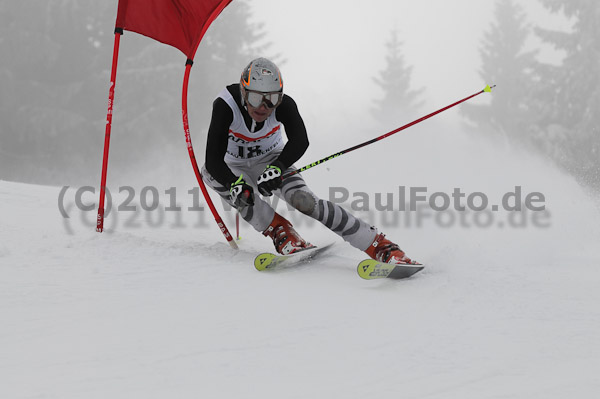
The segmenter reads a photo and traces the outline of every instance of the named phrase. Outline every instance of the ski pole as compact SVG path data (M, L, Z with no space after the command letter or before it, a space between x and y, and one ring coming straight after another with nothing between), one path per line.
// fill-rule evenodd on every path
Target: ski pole
M416 120L380 136L365 142L346 149L314 162L296 170L290 171L284 174L283 179L303 172L309 169L319 165L325 162L350 152L366 146L381 140L417 124L438 114L464 102L485 92L491 92L495 85L491 86L487 85L484 89L476 93L454 103L429 114Z

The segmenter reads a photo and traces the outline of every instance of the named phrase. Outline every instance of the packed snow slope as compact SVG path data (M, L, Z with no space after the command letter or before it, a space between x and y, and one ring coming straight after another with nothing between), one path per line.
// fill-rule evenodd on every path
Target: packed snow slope
M303 236L317 244L336 242L331 253L308 265L277 272L257 272L251 264L257 253L271 249L271 242L246 226L242 226L241 250L233 251L225 242L208 212L193 211L193 172L168 195L169 185L156 187L160 202L152 212L152 189L134 186L133 201L127 202L129 191L111 185L120 171L110 170L109 185L114 203L103 234L94 232L97 194L82 191L78 207L75 188L34 186L0 180L0 398L88 399L134 398L595 398L600 393L600 254L596 204L569 178L542 161L506 149L500 145L429 126L388 144L342 157L305 174L312 187L322 197L348 189L346 206L380 227L411 256L427 265L425 271L405 281L364 281L357 276L356 265L364 256L323 227L290 214L280 203L280 211L294 220ZM489 214L474 224L475 212L435 212L424 208L420 224L412 212L375 211L375 193L396 194L400 187L427 187L428 192L481 192L489 195L490 205L519 185L524 193L544 193L545 212L493 213L493 224L488 223ZM316 140L318 147L305 160L339 150L339 144ZM370 197L370 210L355 202L360 191ZM232 212L223 212L232 232Z

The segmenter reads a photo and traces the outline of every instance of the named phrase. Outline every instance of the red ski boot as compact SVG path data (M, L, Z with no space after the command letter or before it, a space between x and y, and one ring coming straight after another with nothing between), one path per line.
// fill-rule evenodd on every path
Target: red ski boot
M277 213L276 212L274 218L269 226L263 233L263 235L270 237L273 241L276 251L281 254L285 255L289 254L313 247L314 246L302 239L292 226L290 222Z
M371 258L384 263L396 264L419 265L419 263L408 258L398 245L385 238L385 234L381 233L376 236L376 237L370 247L365 251Z

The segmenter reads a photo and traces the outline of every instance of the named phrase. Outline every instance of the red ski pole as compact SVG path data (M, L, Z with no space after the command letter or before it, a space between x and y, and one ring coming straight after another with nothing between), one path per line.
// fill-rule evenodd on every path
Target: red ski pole
M488 85L482 90L476 93L454 103L429 114L394 130L373 139L346 149L307 165L299 169L290 171L284 174L283 178L298 174L332 159L333 159L350 152L366 146L381 140L417 124L438 114L464 102L485 92L490 92L496 85L490 86Z

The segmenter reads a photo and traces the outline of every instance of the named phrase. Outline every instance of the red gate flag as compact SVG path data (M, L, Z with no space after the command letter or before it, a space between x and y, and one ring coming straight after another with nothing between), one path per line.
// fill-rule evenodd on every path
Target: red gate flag
M232 0L119 0L115 31L115 39L106 125L99 203L96 230L102 233L105 213L104 205L106 193L107 170L114 99L114 95L120 38L124 30L138 33L179 49L187 56L182 95L182 114L187 148L195 174L202 192L220 230L232 248L239 249L218 213L207 191L202 179L193 150L188 120L187 97L190 69L193 63L193 58L200 43L209 26Z
M197 48L202 38L210 25L220 13L232 0L120 0L117 14L116 27L141 34L177 48L183 52L192 61Z

